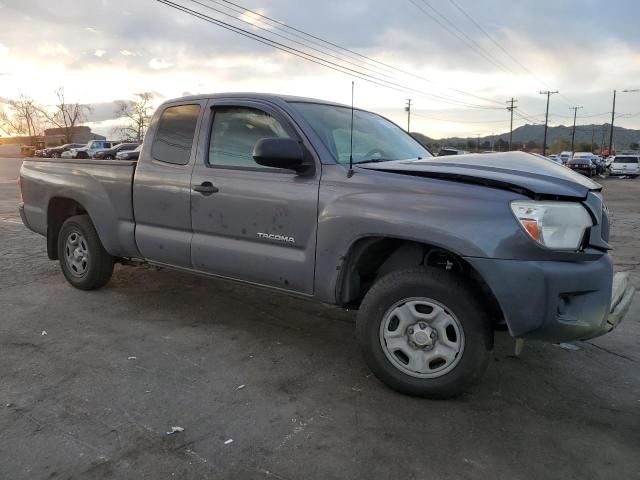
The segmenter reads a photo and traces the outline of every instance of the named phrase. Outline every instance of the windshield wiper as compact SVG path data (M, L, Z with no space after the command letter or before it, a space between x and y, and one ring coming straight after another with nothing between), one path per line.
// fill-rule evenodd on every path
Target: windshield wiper
M390 161L394 161L391 159L378 158L374 158L372 159L368 159L356 161L353 162L353 164L375 163Z
M397 159L377 158L371 158L373 159L368 159L356 161L353 162L354 165L357 164L371 163L375 163L393 161L408 160L412 160L410 159ZM417 160L420 160L424 157L416 157Z

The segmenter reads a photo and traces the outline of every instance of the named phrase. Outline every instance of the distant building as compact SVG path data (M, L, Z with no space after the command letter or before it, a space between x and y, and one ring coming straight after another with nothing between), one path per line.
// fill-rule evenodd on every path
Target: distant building
M86 143L91 140L105 140L106 137L98 134L92 133L90 127L86 126L77 126L72 128L71 133L71 143ZM61 144L67 143L66 134L66 130L63 128L52 128L44 130L44 135L46 146L62 145Z
M51 128L44 131L44 136L36 136L32 137L22 136L16 136L0 137L0 145L27 145L36 144L43 141L47 147L61 145L67 143L66 138L66 133L64 128ZM86 126L75 126L71 132L71 143L86 143L91 140L104 140L107 138L98 134L92 133L90 127Z

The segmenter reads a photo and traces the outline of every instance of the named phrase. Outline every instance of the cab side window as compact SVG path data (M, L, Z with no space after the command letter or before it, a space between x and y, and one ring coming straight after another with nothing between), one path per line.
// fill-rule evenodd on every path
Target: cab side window
M259 109L244 107L216 107L215 109L210 140L208 161L211 166L247 167L254 168L259 166L254 160L252 155L253 149L257 141L263 138L290 138L283 126L274 117Z
M200 105L180 105L166 108L161 115L153 142L151 152L152 157L159 161L180 165L186 165L189 161L193 144L197 122L200 110Z

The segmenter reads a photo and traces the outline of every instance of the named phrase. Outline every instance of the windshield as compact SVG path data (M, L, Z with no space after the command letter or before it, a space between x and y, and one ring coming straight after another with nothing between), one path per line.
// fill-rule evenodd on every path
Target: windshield
M353 163L371 161L398 160L417 158L432 157L429 151L396 125L380 116L372 113L360 110L353 110ZM300 113L339 163L348 164L350 153L350 142L351 108L331 105L301 102L291 102L292 107Z
M613 163L638 163L638 157L616 157Z

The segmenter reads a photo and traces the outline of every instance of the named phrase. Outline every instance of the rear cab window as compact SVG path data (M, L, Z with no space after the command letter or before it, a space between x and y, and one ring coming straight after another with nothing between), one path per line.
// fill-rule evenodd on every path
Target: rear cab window
M613 162L614 163L630 163L637 164L638 162L638 157L630 156L626 156L624 157L616 157Z
M198 119L200 112L200 106L196 104L168 106L162 113L158 122L158 126L154 138L151 151L151 156L156 160L166 163L178 165L186 165L189 161L191 154Z

